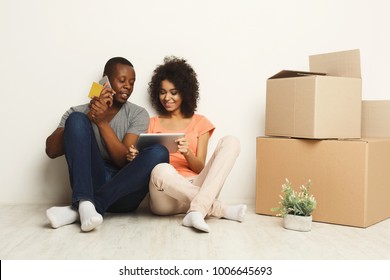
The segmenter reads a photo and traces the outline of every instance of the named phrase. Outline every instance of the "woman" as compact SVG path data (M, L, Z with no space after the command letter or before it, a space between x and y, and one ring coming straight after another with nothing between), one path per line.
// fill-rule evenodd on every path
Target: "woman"
M57 129L46 140L46 152L50 159L65 155L67 161L72 191L72 206L54 207L47 210L47 216L53 228L57 228L75 222L80 219L82 231L91 231L103 222L103 216L106 211L117 212L129 212L135 210L147 194L151 170L159 163L168 162L169 154L165 147L157 145L143 150L134 161L128 162L126 156L129 147L135 144L140 133L145 132L148 126L149 116L145 109L127 101L133 91L136 76L133 65L127 60L121 57L116 57L111 59L106 63L103 75L107 75L110 83L106 83L99 96L92 99L90 103L70 108L63 116Z
M232 136L223 137L219 142L210 160L205 165L209 139L213 133L214 127L208 119L201 115L195 114L199 97L199 86L196 73L186 60L168 56L161 65L156 68L149 86L149 92L152 104L159 115L151 118L148 130L149 133L184 132L186 136L177 140L178 148L176 153L170 153L170 164L166 163L157 165L152 172L149 189L150 195L150 208L153 213L159 215L169 215L187 213L183 220L183 226L193 227L201 231L210 232L209 227L203 218L211 216L239 221L243 220L247 205L238 205L230 206L216 199L221 191L226 178L230 172L239 153L240 147L239 140Z

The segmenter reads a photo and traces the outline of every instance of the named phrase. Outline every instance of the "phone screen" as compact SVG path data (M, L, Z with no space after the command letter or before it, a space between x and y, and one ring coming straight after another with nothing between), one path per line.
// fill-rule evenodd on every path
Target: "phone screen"
M99 82L99 84L103 85L107 82L108 82L108 86L111 88L112 88L108 78L107 76L103 76L103 77Z

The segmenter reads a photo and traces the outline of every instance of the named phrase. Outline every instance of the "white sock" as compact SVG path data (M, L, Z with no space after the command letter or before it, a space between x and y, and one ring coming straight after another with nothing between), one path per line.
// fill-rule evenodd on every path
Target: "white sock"
M243 204L239 204L241 205L229 205L226 210L225 215L222 217L224 218L241 222L243 221L246 213L247 206Z
M86 232L92 230L98 226L103 222L103 217L97 212L93 203L89 201L83 200L79 202L79 211L82 231Z
M196 211L192 211L192 212L187 213L183 220L183 225L187 227L193 227L199 230L206 232L210 232L209 226L206 223L201 213Z
M79 219L79 215L77 211L71 208L71 206L63 206L61 207L52 207L48 209L47 208L46 214L53 228L59 228L59 227L74 223L75 222Z

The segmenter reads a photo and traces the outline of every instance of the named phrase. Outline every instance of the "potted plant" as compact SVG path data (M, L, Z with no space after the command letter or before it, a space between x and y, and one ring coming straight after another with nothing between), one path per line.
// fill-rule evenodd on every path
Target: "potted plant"
M300 231L310 231L312 222L312 213L315 209L317 204L314 196L310 194L311 180L309 180L307 184L300 187L299 191L295 191L292 186L292 185L287 178L286 181L282 186L282 192L284 196L280 195L281 201L279 202L280 206L270 209L274 212L278 212L277 216L280 216L284 218L284 228L289 229Z

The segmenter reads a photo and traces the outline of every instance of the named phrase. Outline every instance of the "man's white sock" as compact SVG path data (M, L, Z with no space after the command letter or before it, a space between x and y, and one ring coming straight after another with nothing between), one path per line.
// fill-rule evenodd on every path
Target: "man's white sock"
M86 232L92 230L98 226L103 222L103 217L97 212L93 203L89 201L83 200L79 202L79 211L82 231Z
M65 225L71 224L75 222L79 219L79 215L77 211L71 208L71 206L64 206L60 207L52 207L48 209L47 208L46 214L49 220L51 225L53 228L57 228L61 227Z

